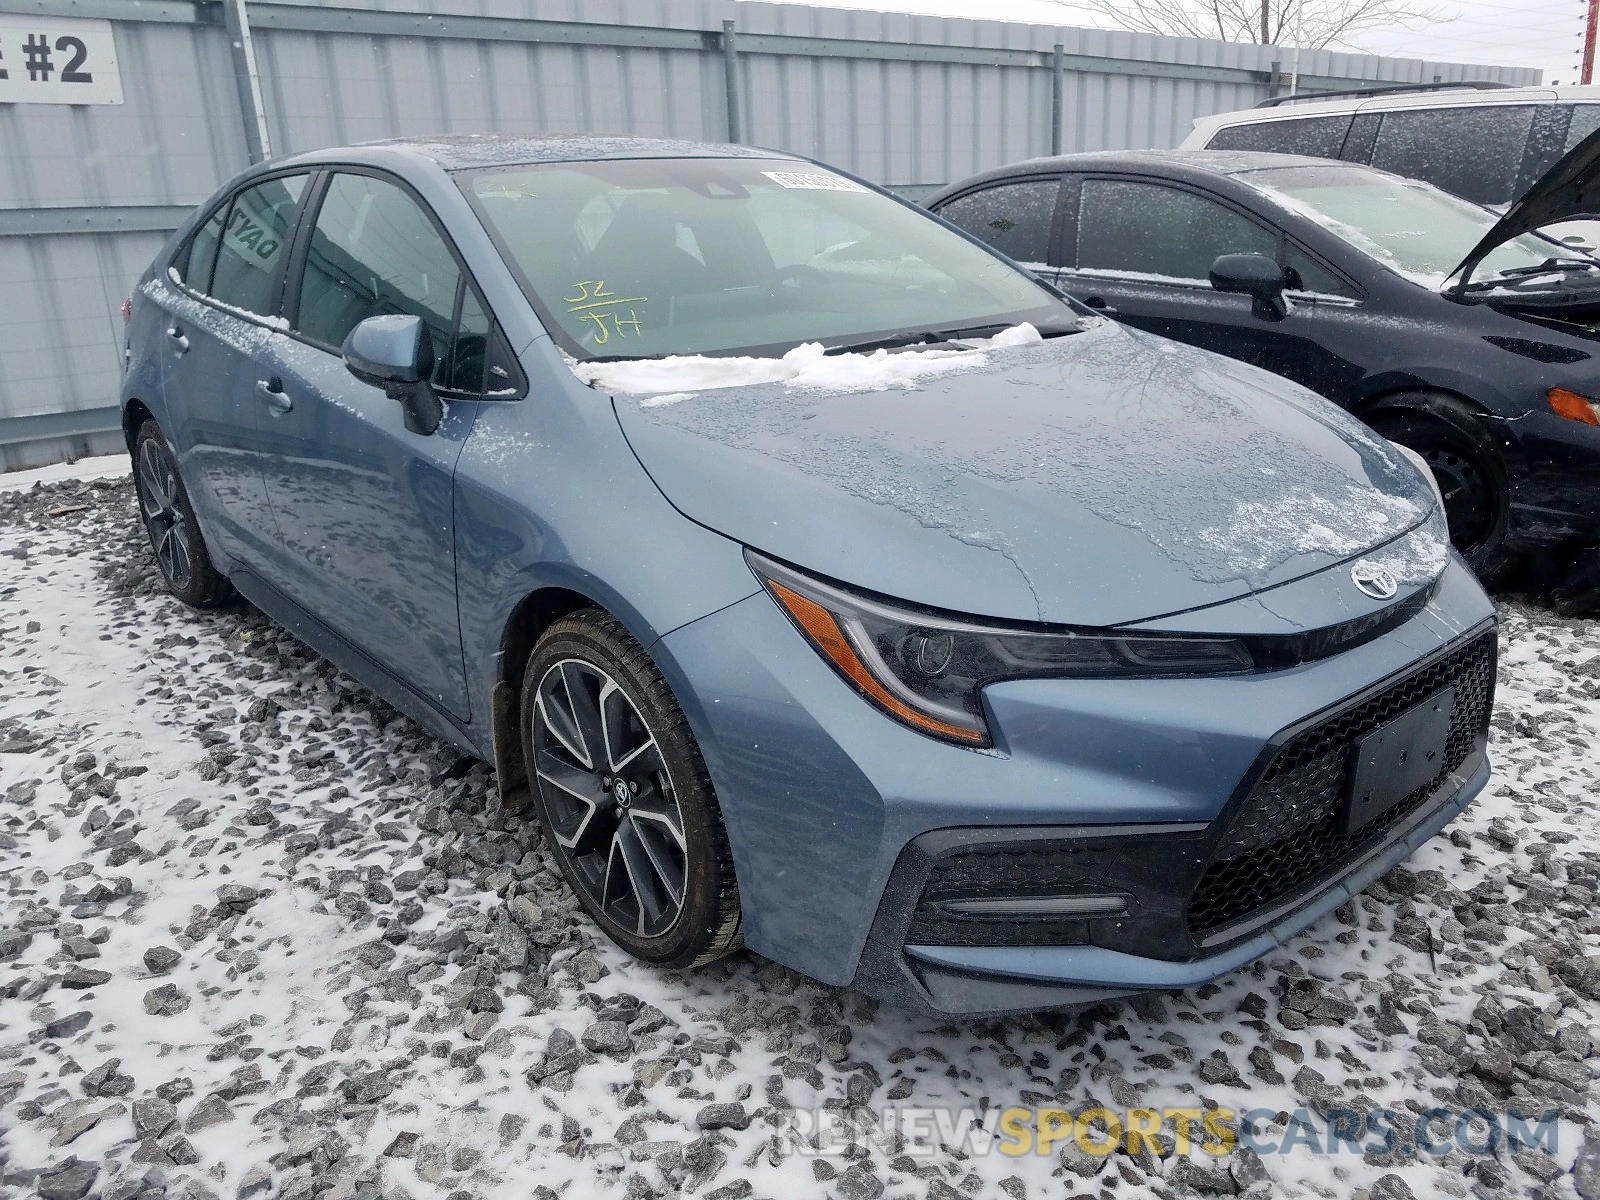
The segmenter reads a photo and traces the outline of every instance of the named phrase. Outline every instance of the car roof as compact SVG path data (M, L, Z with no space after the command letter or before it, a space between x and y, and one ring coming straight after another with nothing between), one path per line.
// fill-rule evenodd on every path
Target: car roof
M1357 163L1346 163L1319 157L1255 151L1172 150L1168 151L1104 151L1035 158L992 169L959 182L928 198L929 204L959 190L964 191L971 185L1032 174L1054 174L1062 172L1105 171L1131 173L1146 171L1173 180L1195 182L1234 175L1242 172L1277 167L1348 167L1372 170Z
M363 159L387 151L429 159L445 171L488 168L535 163L589 161L613 159L690 158L794 158L782 152L730 144L673 139L583 134L545 135L482 133L394 138L320 150L297 156L291 161L308 163L336 161L358 152Z
M1515 88L1464 87L1457 89L1384 92L1367 95L1348 95L1321 101L1311 98L1271 107L1239 110L1198 118L1193 122L1195 130L1213 130L1244 124L1360 112L1443 108L1450 107L1544 103L1600 103L1600 86L1535 86Z

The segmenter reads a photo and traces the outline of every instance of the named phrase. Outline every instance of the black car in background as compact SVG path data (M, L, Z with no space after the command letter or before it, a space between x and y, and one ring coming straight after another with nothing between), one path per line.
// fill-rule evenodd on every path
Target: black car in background
M1528 552L1577 586L1600 546L1600 261L1531 231L1581 210L1600 155L1599 134L1567 154L1503 216L1424 184L1355 164L1279 154L1211 151L1085 154L1032 160L981 174L942 190L924 202L940 216L1034 270L1090 307L1134 326L1258 365L1326 396L1429 461L1443 491L1454 541L1472 566L1487 577Z

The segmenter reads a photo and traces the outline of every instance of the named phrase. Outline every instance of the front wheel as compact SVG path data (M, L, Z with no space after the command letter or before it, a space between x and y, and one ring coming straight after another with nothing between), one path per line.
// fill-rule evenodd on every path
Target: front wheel
M133 449L134 482L141 515L162 577L170 591L183 602L198 609L216 608L229 602L235 593L227 580L215 567L208 554L172 452L154 421L146 421L139 431Z
M590 916L614 942L641 960L667 967L701 966L735 951L742 943L742 918L730 849L711 781L687 721L660 672L639 643L610 615L591 607L555 622L539 640L525 670L521 702L523 746L542 827L561 871Z

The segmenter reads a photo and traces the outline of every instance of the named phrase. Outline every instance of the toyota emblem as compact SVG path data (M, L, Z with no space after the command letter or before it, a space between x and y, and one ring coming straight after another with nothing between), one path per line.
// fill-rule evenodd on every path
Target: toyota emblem
M1398 582L1391 571L1380 565L1367 560L1363 560L1356 563L1351 570L1351 578L1356 587L1364 594L1376 600L1387 600L1394 597L1398 590Z

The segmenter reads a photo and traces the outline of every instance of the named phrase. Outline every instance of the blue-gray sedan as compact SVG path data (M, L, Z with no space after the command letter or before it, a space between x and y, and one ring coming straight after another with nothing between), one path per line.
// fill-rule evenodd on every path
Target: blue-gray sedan
M251 168L198 209L140 281L130 307L123 405L141 510L161 570L176 596L201 608L244 596L441 737L493 763L506 808L532 807L564 876L596 924L634 956L670 967L708 962L743 945L821 979L941 1013L995 1013L1196 984L1252 960L1346 899L1445 825L1483 787L1496 655L1493 607L1449 547L1436 492L1404 454L1313 394L1255 368L1121 326L1074 304L955 228L840 171L768 151L630 139L462 137L332 149Z

